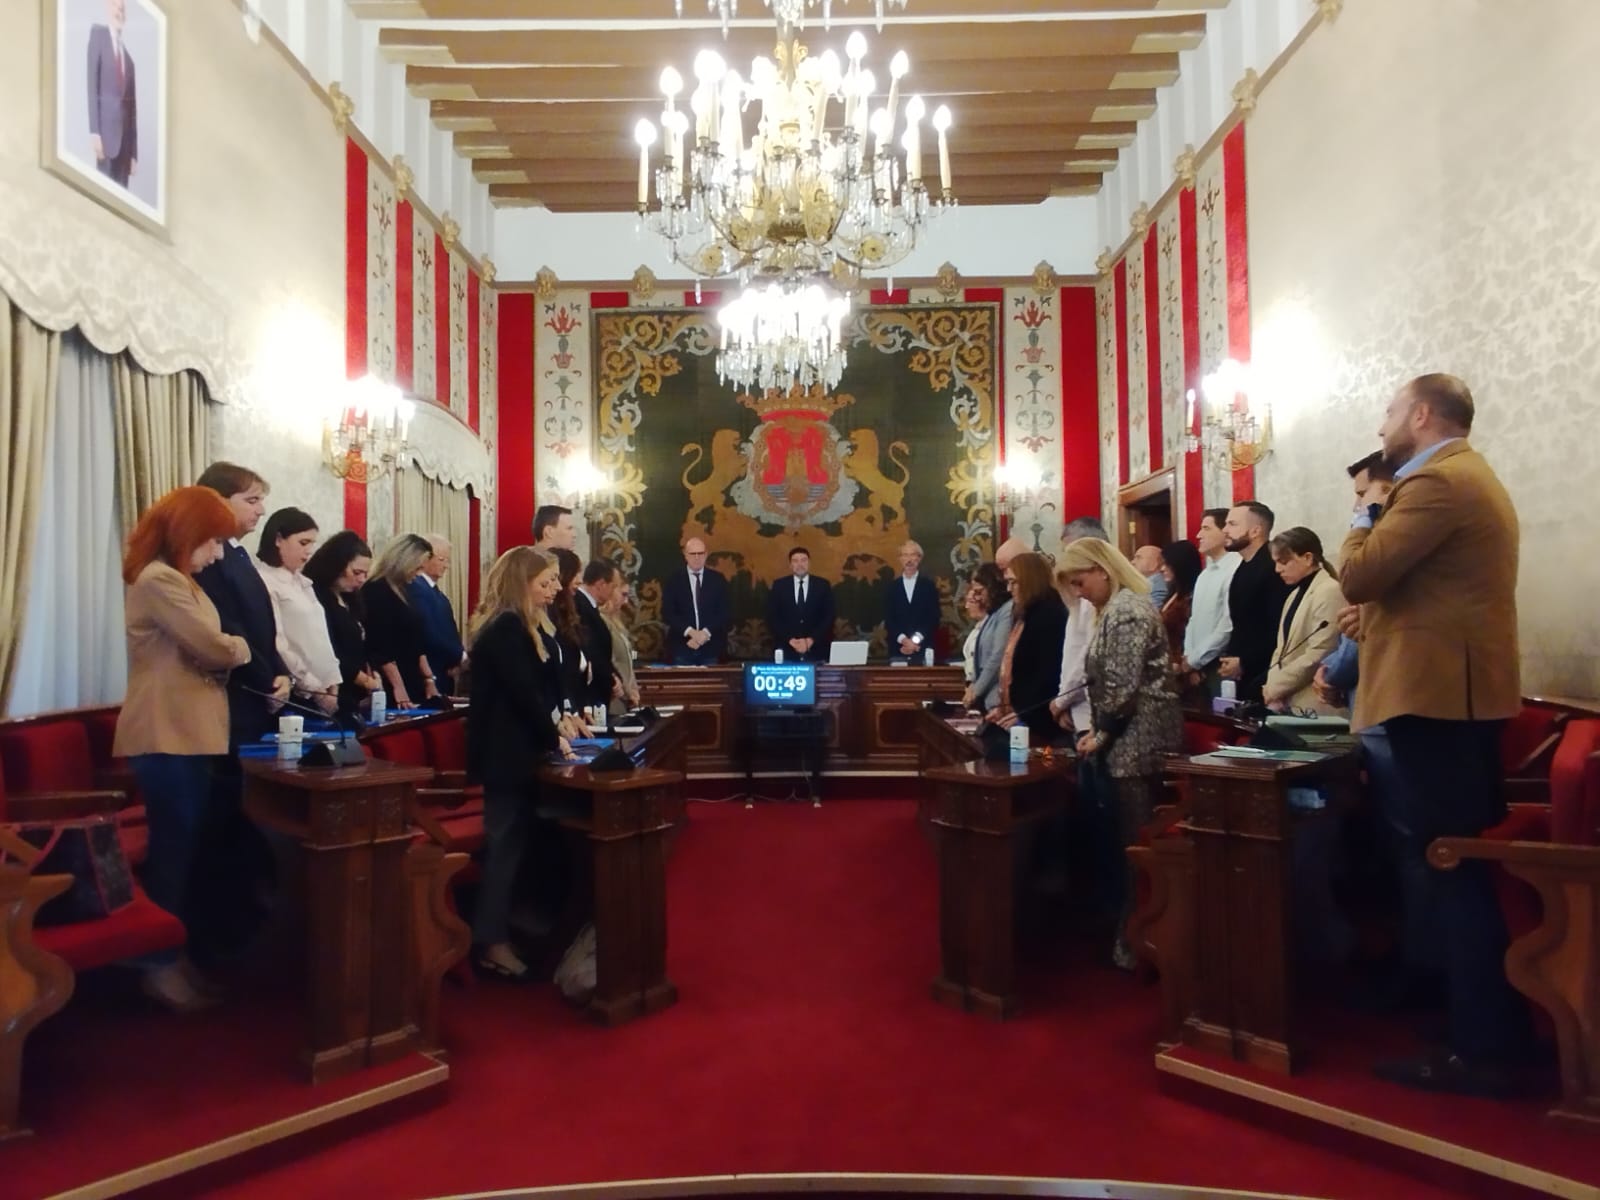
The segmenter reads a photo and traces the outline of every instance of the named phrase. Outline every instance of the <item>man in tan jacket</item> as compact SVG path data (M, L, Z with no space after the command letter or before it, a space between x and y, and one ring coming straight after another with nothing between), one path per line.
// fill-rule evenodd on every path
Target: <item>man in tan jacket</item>
M1504 722L1521 704L1515 596L1519 535L1513 502L1487 463L1466 441L1475 412L1470 389L1454 376L1430 373L1405 384L1389 404L1380 433L1385 461L1395 468L1395 485L1385 503L1358 510L1341 553L1340 584L1349 602L1362 605L1362 641L1353 728L1383 724L1411 808L1409 854L1423 860L1430 841L1439 836L1475 836L1505 817L1498 738ZM1449 1007L1448 1050L1413 1060L1378 1065L1380 1076L1412 1087L1479 1094L1501 1094L1510 1088L1509 1069L1528 1045L1527 1011L1503 975L1507 934L1485 863L1467 863L1454 870L1427 872L1433 911L1443 946Z

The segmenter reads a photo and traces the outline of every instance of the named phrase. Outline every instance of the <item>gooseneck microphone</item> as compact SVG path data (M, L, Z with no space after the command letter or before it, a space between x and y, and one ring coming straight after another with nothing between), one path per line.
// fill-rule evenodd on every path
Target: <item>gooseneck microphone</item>
M238 684L240 690L269 700L278 701L282 707L322 720L332 720L341 732L338 742L314 741L302 754L299 763L304 766L317 767L359 766L367 764L366 751L358 741L352 741L350 735L352 731L360 733L359 725L352 728L356 718L339 708L332 714L288 700L280 700L272 693Z

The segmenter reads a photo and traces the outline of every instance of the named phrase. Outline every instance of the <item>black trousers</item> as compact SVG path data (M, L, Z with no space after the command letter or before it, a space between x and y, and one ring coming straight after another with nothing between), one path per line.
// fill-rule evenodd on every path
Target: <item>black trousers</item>
M1508 936L1487 863L1467 860L1451 871L1423 867L1431 914L1441 942L1449 999L1449 1043L1452 1051L1470 1060L1507 1061L1526 1051L1530 1037L1527 1007L1506 979L1504 965ZM1500 821L1505 815L1499 742L1503 721L1449 721L1405 715L1383 723L1393 752L1393 767L1408 814L1403 827L1410 832L1405 851L1411 864L1424 863L1428 845L1438 836L1473 837Z

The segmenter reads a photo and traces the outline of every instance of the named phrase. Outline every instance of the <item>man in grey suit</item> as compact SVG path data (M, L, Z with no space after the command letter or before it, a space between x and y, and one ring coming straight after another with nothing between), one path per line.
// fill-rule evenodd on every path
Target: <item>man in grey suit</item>
M92 151L99 171L123 187L127 187L138 160L137 105L134 64L123 40L127 0L107 0L108 23L92 25L89 36L87 77L89 125Z

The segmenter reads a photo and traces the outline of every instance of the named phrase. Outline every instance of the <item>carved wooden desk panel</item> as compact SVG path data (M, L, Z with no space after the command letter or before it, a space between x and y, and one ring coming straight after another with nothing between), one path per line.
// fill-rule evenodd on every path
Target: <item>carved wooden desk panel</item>
M295 764L244 760L244 805L249 817L262 826L294 838L305 851L304 902L307 920L308 1041L303 1054L313 1083L399 1058L417 1048L419 1032L411 1005L411 902L405 857L414 837L406 816L417 785L431 780L432 770L375 760L355 768L301 768Z
M596 933L597 981L588 1012L607 1025L617 1025L675 1004L678 992L666 974L666 936L665 837L672 828L673 812L681 812L682 773L647 767L630 772L592 772L585 766L551 766L540 774L551 793L568 793L578 812L561 823L586 835L592 858L594 923Z
M1015 985L1015 836L1029 824L1053 814L1069 803L1074 787L1074 764L1070 758L1058 757L1049 762L1032 757L1027 764L977 761L932 768L923 773L933 795L927 812L936 835L939 856L941 972L930 988L935 999L950 1006L1003 1019L1015 1012L1018 1001Z
M959 667L839 667L817 664L817 704L833 711L833 730L824 775L875 772L911 775L919 769L919 738L916 719L924 699L959 699L965 686ZM656 667L641 669L637 676L645 704L685 706L688 775L694 776L743 774L739 742L744 712L742 665L708 667Z
M1170 762L1166 774L1189 780L1189 818L1180 827L1194 843L1195 978L1182 1033L1185 1042L1286 1074L1293 1071L1301 1048L1294 1027L1292 864L1294 827L1347 806L1357 787L1358 765L1354 754L1341 754L1313 764L1219 758L1210 755ZM1328 794L1328 808L1302 813L1288 803L1290 788L1317 788Z

